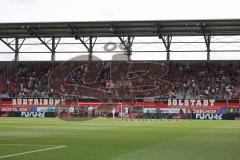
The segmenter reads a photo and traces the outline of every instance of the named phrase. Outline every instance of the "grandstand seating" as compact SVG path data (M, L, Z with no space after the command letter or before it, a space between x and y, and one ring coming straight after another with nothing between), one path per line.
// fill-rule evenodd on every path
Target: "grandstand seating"
M107 96L109 92L113 92L112 97L117 96L120 98L135 97L186 98L199 98L232 99L240 98L240 62L217 61L207 62L198 61L194 62L132 62L133 63L119 62L83 61L81 62L67 62L63 63L57 62L54 67L50 62L29 62L19 63L17 67L9 67L12 69L5 69L7 65L11 65L11 63L0 66L0 96L11 97L51 97L74 96L81 96L101 98ZM130 85L123 87L120 82L129 82Z

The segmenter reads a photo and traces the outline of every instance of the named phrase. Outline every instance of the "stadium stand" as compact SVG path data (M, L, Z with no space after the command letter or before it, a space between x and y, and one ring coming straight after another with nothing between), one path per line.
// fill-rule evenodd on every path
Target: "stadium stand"
M207 98L224 99L239 98L240 71L240 67L239 63L232 63L216 62L214 63L173 63L169 66L171 71L176 70L175 72L169 72L168 78L173 84L174 82L176 96L178 97L183 96L183 98Z
M57 62L54 68L50 62L25 62L19 63L17 67L9 67L12 68L7 70L1 65L0 72L0 93L1 97L56 97L78 95L88 97L93 97L97 98L105 96L107 91L114 88L114 93L117 93L119 98L125 98L130 96L139 97L181 98L210 99L236 99L240 98L240 62L217 61L207 62L195 61L197 62L159 62L159 66L156 65L157 62L147 63L139 62L128 64L124 62L67 62L63 63ZM122 87L119 81L128 81L130 77L131 81L131 86ZM132 90L128 88L132 86ZM114 85L110 83L115 83L115 87Z

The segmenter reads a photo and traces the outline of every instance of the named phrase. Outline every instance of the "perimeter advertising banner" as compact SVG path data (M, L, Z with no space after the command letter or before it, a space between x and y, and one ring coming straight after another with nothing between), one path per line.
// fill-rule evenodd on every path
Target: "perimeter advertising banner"
M237 114L239 112L240 104L238 99L234 100L226 100L204 99L203 100L197 99L160 99L156 98L154 99L136 99L132 100L128 99L121 100L121 102L116 102L117 105L121 104L122 107L131 107L142 108L144 113L156 113L156 109L161 110L161 114L177 114L182 113L186 114L191 115L193 119L208 119L212 120L219 119L234 119L240 115ZM33 117L54 117L55 107L61 106L68 107L95 107L102 106L103 103L93 99L71 99L49 98L2 98L0 102L0 111L1 115L10 116Z
M155 108L201 108L212 109L222 107L240 108L240 101L239 99L233 100L225 100L205 99L161 99L157 98L149 100L141 99L134 99L132 104L128 102L133 100L121 100L121 102L117 102L124 106L129 106L130 104L133 106L137 107L141 107L145 106ZM41 106L45 107L46 106L64 106L68 107L73 106L98 106L103 104L104 103L93 99L71 99L51 98L2 98L1 101L0 106L3 107L22 107Z
M3 98L1 99L0 112L0 116L22 117L54 117L55 115L55 106L62 105L65 103L65 100L63 99L41 98Z
M25 107L34 106L51 106L64 105L65 103L65 99L53 98L2 98L1 101L1 106L14 106L12 107L17 106Z

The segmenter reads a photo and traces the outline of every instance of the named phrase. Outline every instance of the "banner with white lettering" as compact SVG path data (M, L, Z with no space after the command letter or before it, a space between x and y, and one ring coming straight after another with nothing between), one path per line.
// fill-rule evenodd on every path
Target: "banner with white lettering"
M153 99L138 99L132 100L124 99L120 102L117 102L122 104L122 106L130 106L129 101L133 101L133 103L131 103L131 106L140 107L147 106L145 107L154 108L198 108L215 109L221 107L223 107L240 108L240 101L238 100L226 100L204 99L164 99L157 98ZM22 107L41 106L45 107L50 106L50 107L57 106L64 106L68 107L75 106L98 106L102 105L103 102L98 101L98 100L86 98L87 99L81 98L83 99L72 99L50 98L2 98L0 102L1 102L0 107Z
M40 106L55 106L64 105L65 103L65 99L53 98L2 98L1 102L2 102L1 106L3 107L6 106L10 106L15 107L13 106L19 107L19 106L23 107Z

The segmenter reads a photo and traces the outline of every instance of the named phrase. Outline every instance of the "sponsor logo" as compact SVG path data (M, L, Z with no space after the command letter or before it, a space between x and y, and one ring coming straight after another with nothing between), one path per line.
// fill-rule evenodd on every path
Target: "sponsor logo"
M0 107L0 111L3 112L11 112L12 111L17 112L22 111L23 112L27 112L29 108L25 107Z
M222 120L222 114L196 114L196 119L201 119L204 120L202 119L215 120Z
M219 111L219 109L186 109L186 113L199 114L217 114Z
M180 113L180 108L161 108L161 112L164 113L176 113L174 114L179 113Z
M45 117L45 112L21 112L21 116L24 117L43 117L41 118Z

